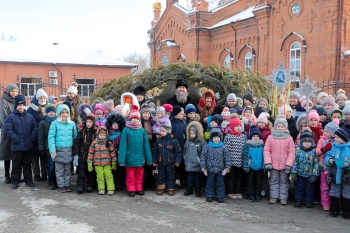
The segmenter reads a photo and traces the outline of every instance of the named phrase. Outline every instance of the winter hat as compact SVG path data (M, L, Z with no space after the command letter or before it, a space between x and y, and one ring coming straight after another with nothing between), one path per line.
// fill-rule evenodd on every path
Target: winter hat
M280 116L282 115L278 116L277 117L275 120L274 124L274 128L277 128L277 126L280 122L281 123L285 126L286 130L288 127L288 123L286 119L285 120L284 116Z
M124 106L125 105L117 105L114 109L115 112L120 114Z
M163 104L163 106L166 112L170 112L170 114L173 110L173 106L170 104Z
M94 114L98 115L99 114L105 115L106 111L105 106L104 108L103 104L96 104L94 108Z
M145 103L146 104L151 108L154 107L155 109L157 105L156 104L153 100L149 99L150 100L146 100Z
M271 116L266 112L262 112L259 116L257 120L257 123L262 122L266 124L268 124L268 118Z
M137 110L132 110L130 113L129 117L130 121L134 118L138 118L136 119L140 120L140 112Z
M238 125L242 125L242 122L240 120L238 115L237 114L233 114L233 116L230 121L230 128L233 130L234 127Z
M197 127L193 125L190 129L190 131L194 132L197 137L198 135L198 128Z
M100 104L104 103L104 100L100 97L98 97L95 99L94 100L91 104L92 110L95 106L95 105L100 103Z
M324 107L320 107L316 109L317 112L319 116L323 115L328 116L328 115Z
M178 115L182 110L183 112L183 108L177 105L176 104L173 108L173 113L172 111L173 115L174 116Z
M317 96L317 103L320 103L321 98L324 97L328 97L328 94L324 92L320 92Z
M300 136L300 144L302 144L304 142L309 142L313 143L314 141L313 142L313 137L311 132L309 132L309 130L305 128L303 133Z
M261 102L265 102L267 106L268 104L268 102L266 98L260 98L257 100L257 104L258 106Z
M78 113L81 119L86 119L87 116L92 113L92 109L91 106L85 103L81 103L78 108Z
M292 112L292 108L288 105L283 105L279 107L278 110L278 115L285 115L285 113L289 111L290 112Z
M103 105L107 111L108 110L110 112L112 112L114 109L114 101L111 99L108 100L103 103Z
M228 122L231 118L231 116L229 115L231 115L230 111L228 107L225 107L222 112L221 115L224 120L228 120Z
M64 101L63 104L65 104L70 110L72 107L72 102L70 101Z
M347 101L346 94L345 96L346 92L342 89L339 89L337 92L336 101L339 99L345 99L345 101Z
M176 83L176 88L180 87L178 86L184 86L187 90L188 86L187 81L184 79L183 78L179 79Z
M212 128L210 132L210 140L212 141L213 138L218 136L219 138L220 136L220 140L224 139L221 137L223 137L222 132L220 129L221 128Z
M50 112L55 112L56 114L56 107L52 104L48 104L45 108L45 113L48 114Z
M18 105L23 104L25 107L26 105L26 100L24 96L22 95L18 95L16 96L15 97L15 109L16 109Z
M105 126L101 126L97 129L98 135L107 135L107 130Z
M290 94L289 98L292 97L296 97L299 101L300 97L300 93L296 91L291 91Z
M193 104L189 104L187 105L186 105L185 109L185 113L186 115L191 112L195 112L196 114L196 109L194 105Z
M138 95L146 96L145 95L146 92L144 87L142 86L138 86L134 89L133 93L135 96Z
M324 131L330 132L333 137L334 137L335 132L339 129L339 126L333 122L330 122L325 126Z
M214 114L216 115L212 116L211 121L214 122L212 121L216 122L219 126L222 124L223 118L220 114Z
M315 119L319 122L320 119L318 114L316 110L311 110L308 115L308 121L312 119Z
M6 88L6 93L9 94L12 90L17 89L15 90L19 91L19 89L17 85L15 84L8 84Z
M254 103L253 95L249 92L249 93L244 94L242 98L243 100L246 99L252 103L253 105Z
M160 126L163 127L165 129L166 129L167 134L171 134L172 129L172 125L170 124L164 124Z
M239 97L237 97L237 103L242 103L243 105L243 99Z
M95 119L94 115L90 114L85 118L85 122L87 120L92 120L90 121L95 122L96 118Z
M246 111L250 110L252 113L253 115L254 113L254 109L250 106L246 106L243 110L242 115L244 116Z
M307 123L307 114L303 114L301 115L297 118L296 127L299 132L301 131L303 123L304 124L306 125Z
M230 100L238 101L237 100L237 98L235 94L234 93L230 93L227 97L227 101Z
M345 106L342 111L344 115L345 114L350 114L350 105L347 103L346 102Z
M306 97L305 99L304 97L300 99L302 109L303 108L306 106ZM313 102L310 100L307 102L312 105L313 105Z
M335 132L335 136L336 135L342 139L343 141L347 143L349 139L349 135L344 129L340 128Z
M324 99L324 103L323 106L326 104L331 104L329 105L335 106L335 99L331 96L329 96Z
M78 87L78 83L74 82L72 82L70 87L69 87L67 91L69 93L73 93L71 94L77 95L78 93L78 89L77 89Z
M143 112L147 112L151 113L151 108L146 104L144 104L141 106L140 113L141 114L145 113Z
M48 103L52 103L50 102L55 99L58 100L56 96L52 95L50 97L49 95L48 102Z
M163 106L159 106L156 108L156 112L161 112L162 113L162 117L166 116L166 112L164 107Z
M262 138L260 132L259 128L257 126L253 125L250 127L250 133L248 137L248 140L252 140L252 138L254 135L258 135L260 139Z
M341 117L342 120L343 118L343 112L341 110L337 109L336 109L333 111L332 112L330 115L330 118L331 120L334 113L339 113Z
M48 98L48 96L46 92L41 88L39 88L36 93L36 100L40 99L39 98L44 96L44 97Z

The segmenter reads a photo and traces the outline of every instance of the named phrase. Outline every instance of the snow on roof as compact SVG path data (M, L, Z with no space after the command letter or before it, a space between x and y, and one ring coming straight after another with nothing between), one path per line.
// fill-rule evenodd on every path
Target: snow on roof
M171 41L166 41L167 48L168 47L173 47L178 46L175 42Z
M73 64L97 66L103 66L126 67L136 67L139 65L117 60L107 57L101 52L95 51L79 50L75 49L67 48L61 45L41 45L35 46L33 45L10 41L0 41L0 62L32 63L39 63L62 64Z
M346 50L344 53L344 56L350 55L350 50Z
M230 22L235 22L243 20L254 17L253 11L254 7L250 7L242 11L235 15L231 16L231 17L224 20L216 24L209 28L211 29L226 25L232 23Z
M214 12L219 10L238 1L239 0L232 0L232 2L224 3L223 5L219 6L219 2L222 0L205 0L208 4L208 11L210 11ZM174 2L173 5L184 13L187 14L188 14L197 10L193 9L191 4L185 4L183 0L182 2Z

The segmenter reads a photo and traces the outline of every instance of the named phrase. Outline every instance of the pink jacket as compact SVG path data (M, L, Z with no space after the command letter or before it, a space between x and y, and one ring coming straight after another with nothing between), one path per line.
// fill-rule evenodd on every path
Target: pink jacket
M289 137L284 139L280 139L274 138L271 134L267 139L265 144L264 151L264 164L272 164L273 169L278 170L284 170L286 166L287 165L291 167L293 167L295 158L295 149L294 142L292 137Z
M325 155L321 150L324 146L330 142L330 139L325 138L327 137L321 136L317 144L316 149L316 153L319 157L319 164L322 166L324 166L324 157ZM334 142L334 139L333 140Z

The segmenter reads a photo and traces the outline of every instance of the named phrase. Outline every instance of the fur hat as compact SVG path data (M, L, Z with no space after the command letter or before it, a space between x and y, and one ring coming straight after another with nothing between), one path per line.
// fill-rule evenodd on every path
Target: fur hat
M268 120L269 116L270 117L269 113L265 112L262 112L259 116L256 122L258 122L256 123L262 122L266 124L268 124L269 121Z
M140 95L145 96L145 94L146 92L144 87L142 86L138 86L134 89L133 94L136 95Z
M252 138L254 135L258 135L261 140L262 138L260 132L260 130L257 126L253 125L251 125L249 134L248 139L248 140L252 140Z
M94 108L94 114L98 115L99 114L105 115L106 114L106 110L104 106L102 105L104 104L96 104Z
M52 104L48 104L47 106L46 104L45 111L46 115L47 113L51 112L51 111L56 113L56 107Z
M278 124L281 123L285 126L286 130L288 127L288 123L284 116L279 115L275 120L274 124L274 128L276 129Z
M213 122L215 122L220 126L222 124L223 118L220 114L215 114L213 117L212 115L211 122L215 121Z
M165 117L166 116L166 112L164 107L163 106L159 106L156 108L156 112L161 112L162 113L162 117Z
M24 104L22 105L26 106L26 100L24 96L22 95L18 95L16 96L15 97L15 104L14 108L17 109L17 106L21 104Z
M86 119L87 116L92 113L92 109L90 105L85 103L83 103L79 105L78 110L77 110L79 115L81 119Z
M336 101L338 101L340 99L345 99L345 101L347 101L346 94L345 96L346 92L342 89L339 89L337 92Z
M103 105L107 111L108 110L110 112L112 112L114 109L114 101L111 99L108 100L103 103Z
M187 105L186 105L185 109L185 113L186 115L191 112L192 112L196 113L196 109L194 105L193 104L189 104Z
M17 89L15 90L19 91L19 89L17 85L15 84L8 84L6 88L6 93L9 94L12 90Z
M166 112L170 112L170 114L173 110L173 106L170 104L163 104L163 108L164 107Z
M349 139L349 135L344 129L340 128L335 132L335 136L336 135L342 139L343 141L347 143Z
M308 115L308 121L312 120L310 119L316 119L319 123L320 119L320 118L316 110L315 111L314 109L310 111Z
M296 127L299 132L301 131L302 127L303 124L307 124L307 115L306 113L301 115L297 118Z
M71 94L77 95L78 93L78 89L77 89L78 87L78 83L74 82L72 82L70 87L69 87L67 91L69 93L73 93Z
M173 112L172 112L174 117L180 113L180 112L184 110L183 108L177 105L176 104L173 108Z
M317 103L320 104L320 101L322 97L328 97L328 94L324 92L320 92L317 96Z
M178 86L184 86L187 90L188 86L187 81L184 79L183 78L179 79L176 83L176 88L180 87Z
M41 88L40 87L37 91L35 97L37 101L39 98L44 96L44 97L48 98L48 96L46 92Z
M339 126L333 122L330 122L325 126L324 131L326 131L332 134L332 136L334 136L336 131L339 129Z
M122 132L125 126L126 122L123 116L122 115L115 112L113 112L107 115L105 125L107 129L110 129L112 127L113 123L118 123L119 128L120 132Z
M230 93L227 97L227 101L230 100L238 101L237 100L237 98L235 94L234 93Z
M244 94L242 98L243 100L246 99L252 103L253 105L254 103L254 99L252 93L249 92L249 93Z

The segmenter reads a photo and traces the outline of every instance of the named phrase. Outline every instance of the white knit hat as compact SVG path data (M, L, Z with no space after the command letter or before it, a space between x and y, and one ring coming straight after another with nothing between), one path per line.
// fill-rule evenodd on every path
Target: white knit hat
M266 125L268 122L268 118L271 116L266 112L262 112L258 117L257 122L264 122Z
M76 82L72 82L70 87L69 87L67 91L69 93L73 93L71 94L77 95L78 93L78 88L77 90L78 84Z
M46 92L41 88L39 88L36 93L36 100L40 99L39 98L44 96L44 97L48 98L48 96Z

